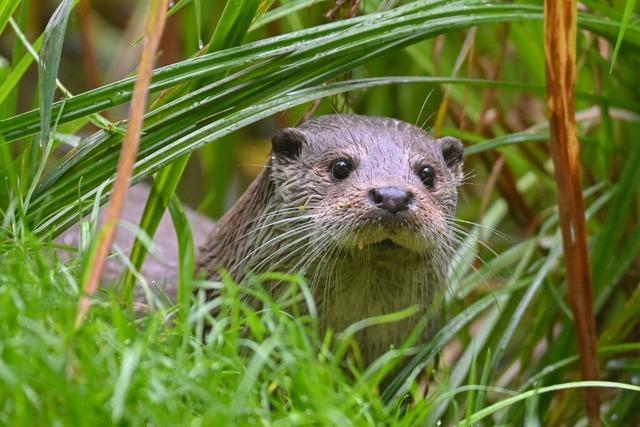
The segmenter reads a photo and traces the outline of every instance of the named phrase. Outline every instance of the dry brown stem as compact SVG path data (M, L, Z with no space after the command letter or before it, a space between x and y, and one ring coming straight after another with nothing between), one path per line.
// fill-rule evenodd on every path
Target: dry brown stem
M163 31L168 0L153 0L150 4L146 26L144 42L139 67L138 79L135 84L128 120L128 128L122 146L113 189L104 218L104 224L88 267L88 272L83 279L83 293L78 304L76 320L76 328L81 326L91 305L90 297L94 294L98 287L102 270L116 231L116 226L121 215L126 196L136 159L147 101L148 87L151 81L154 60Z
M584 380L597 380L599 376L596 346L596 334L592 294L591 275L587 243L584 203L581 187L579 146L576 131L574 89L575 84L576 34L577 11L576 0L544 0L544 26L547 88L547 102L551 134L550 149L553 160L558 193L558 202L564 252L566 266L569 304L573 313L579 349L581 373ZM599 399L596 389L586 389L585 402L590 425L595 426L600 425L599 416Z

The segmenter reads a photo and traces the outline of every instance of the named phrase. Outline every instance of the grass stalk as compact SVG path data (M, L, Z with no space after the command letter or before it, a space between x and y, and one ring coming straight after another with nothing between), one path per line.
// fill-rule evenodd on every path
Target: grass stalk
M576 132L574 91L576 78L575 61L576 57L577 6L575 0L565 2L546 0L544 4L544 33L547 85L547 103L550 127L550 150L554 165L563 245L566 265L569 302L573 314L577 335L579 349L581 373L584 380L598 380L599 372L596 345L596 333L594 316L590 265L588 252L584 202L581 189L579 145ZM590 426L599 426L599 397L596 389L587 389L585 393L585 403Z
M190 158L190 154L187 154L161 170L157 173L150 196L147 201L140 223L140 228L153 238L163 214L176 189ZM259 2L255 0L246 0L235 3L227 3L225 8L206 50L207 54L219 50L235 46L241 43L258 8ZM182 91L198 89L207 83L223 76L224 74L188 84L169 92L162 101L150 108L152 108L167 104L182 95ZM147 255L147 250L140 240L136 239L132 248L131 257L134 266L138 269L142 267ZM131 272L127 271L123 282L125 297L130 298L135 282Z
M148 90L153 70L153 64L163 31L168 0L157 0L150 3L146 27L146 33L139 65L139 76L136 82L129 115L127 132L122 146L112 195L104 217L103 231L100 236L92 259L88 267L89 271L83 283L84 294L79 301L75 323L76 329L81 326L86 316L91 304L90 296L97 290L101 274L116 231L116 226L122 211L138 150L147 100Z

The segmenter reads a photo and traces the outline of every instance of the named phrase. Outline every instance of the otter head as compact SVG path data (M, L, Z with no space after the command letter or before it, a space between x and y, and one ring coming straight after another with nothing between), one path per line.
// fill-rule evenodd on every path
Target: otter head
M357 321L418 305L421 314L434 300L433 295L444 283L456 237L452 222L455 213L458 187L462 180L463 145L454 138L434 138L420 128L392 119L347 115L330 115L309 121L297 128L284 129L273 137L271 158L267 167L230 211L220 220L200 254L198 265L214 278L219 267L227 267L238 281L251 272L284 271L304 274L311 286L322 327L340 331ZM371 361L391 346L403 344L421 317L416 314L398 323L387 323L359 331L356 337L366 361ZM285 289L276 281L268 284L268 290L276 295Z
M308 251L312 252L317 249L345 253L356 253L365 249L369 257L375 254L384 257L393 254L400 258L410 255L445 255L451 252L453 233L451 223L456 210L457 189L462 179L463 147L460 141L451 137L436 139L420 128L397 120L360 116L330 115L307 122L298 128L284 129L274 136L270 173L276 189L276 198L292 212L298 211L314 225L306 230L311 236Z

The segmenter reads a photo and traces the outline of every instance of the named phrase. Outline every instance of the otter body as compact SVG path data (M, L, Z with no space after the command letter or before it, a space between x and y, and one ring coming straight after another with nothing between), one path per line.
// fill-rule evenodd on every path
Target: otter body
M338 332L357 321L418 305L422 312L404 321L367 328L356 337L366 360L371 361L393 345L398 346L404 342L427 308L435 292L444 290L447 268L455 243L452 223L456 208L457 190L462 178L462 144L454 138L435 139L418 127L393 119L348 115L330 115L311 120L296 128L283 129L272 139L272 154L267 166L238 201L217 224L200 251L198 265L208 278L216 278L221 268L226 268L238 282L248 274L275 271L300 273L307 278L315 298L322 326ZM270 290L276 296L281 289L275 284Z

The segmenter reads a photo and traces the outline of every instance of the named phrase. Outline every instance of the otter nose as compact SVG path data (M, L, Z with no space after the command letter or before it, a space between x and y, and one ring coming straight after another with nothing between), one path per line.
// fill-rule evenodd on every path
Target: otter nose
M409 209L414 200L414 196L411 192L395 187L384 187L382 188L373 189L368 192L369 200L377 207L383 209L391 213L395 213Z

